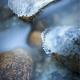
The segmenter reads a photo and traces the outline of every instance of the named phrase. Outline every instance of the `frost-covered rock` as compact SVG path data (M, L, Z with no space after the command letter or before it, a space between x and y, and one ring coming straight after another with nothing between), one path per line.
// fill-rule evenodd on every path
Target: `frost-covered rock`
M62 27L63 26L57 27L55 28L53 27L44 31L42 34L43 44L44 49L48 51L46 52L51 51L51 53L58 53L64 55L64 56L73 55L76 53L76 54L80 54L80 27L72 27L70 26L66 27L68 26L64 26Z
M56 0L43 0L45 1L41 0L8 0L8 6L12 9L10 10L14 10L12 11L18 15L18 17L25 16L30 17L34 15L42 8L50 3L51 2Z
M58 27L52 27L48 29L47 29L43 32L41 36L42 38L43 43L43 47L47 54L53 54L51 53L57 54L57 56L63 63L64 61L65 66L66 64L67 66L68 67L74 71L79 72L80 62L80 27L65 26L60 26Z

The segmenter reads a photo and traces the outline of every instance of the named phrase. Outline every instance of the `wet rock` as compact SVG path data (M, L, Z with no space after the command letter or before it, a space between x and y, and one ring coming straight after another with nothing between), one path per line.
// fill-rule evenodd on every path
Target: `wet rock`
M30 80L32 76L32 72L33 68L32 70L33 64L33 63L32 59L29 55L27 51L24 49L19 48L19 49L14 50L9 52L6 52L2 54L0 54L0 80Z
M57 58L58 59L66 65L68 69L74 72L80 73L80 56L78 55L74 55L70 56L72 55L68 56L59 55L56 53L55 55Z
M46 1L41 0L37 1L38 0L19 0L11 1L13 0L8 0L8 4L11 9L11 11L12 9L14 13L15 13L24 20L26 20L30 22L33 21L33 20L37 14L38 14L43 11L42 10L42 9L49 4L54 1L59 1L57 0L44 0ZM23 3L23 4L22 5L22 3Z
M38 22L35 26L35 30L42 31L47 27L47 20L43 19L45 20L42 20L38 21Z
M52 27L50 28L45 30L42 34L43 47L47 54L53 54L51 53L56 54L57 58L62 62L71 70L75 72L80 73L80 68L79 70L80 66L80 33L79 35L80 31L80 27L65 26L61 26L57 27L54 27L56 28Z
M29 37L29 41L30 45L35 46L41 46L42 42L41 36L41 32L37 31L33 31L30 35Z
M2 7L1 5L0 10L0 21L3 21L10 18L10 17L14 16L13 12L7 7L9 6L4 6Z

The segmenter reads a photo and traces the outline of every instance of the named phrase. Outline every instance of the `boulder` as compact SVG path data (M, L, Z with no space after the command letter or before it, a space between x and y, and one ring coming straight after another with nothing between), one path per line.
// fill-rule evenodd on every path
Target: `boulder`
M33 61L31 57L30 57L28 53L30 52L28 52L24 49L19 48L19 49L14 50L9 52L6 52L2 54L0 54L0 80L30 80L32 76L32 72L33 68L32 70L33 65Z
M69 69L75 72L80 73L80 68L79 70L80 66L80 27L68 26L59 26L57 27L52 27L47 29L41 34L43 45L44 51L45 49L46 53L52 55L50 54L55 54L59 60L65 64Z
M41 0L8 0L8 6L9 6L11 10L14 10L12 11L19 16L17 17L21 17L20 18L29 22L32 22L37 15L41 12L42 12L44 8L48 5L53 2L57 1L59 0L43 0L45 1Z

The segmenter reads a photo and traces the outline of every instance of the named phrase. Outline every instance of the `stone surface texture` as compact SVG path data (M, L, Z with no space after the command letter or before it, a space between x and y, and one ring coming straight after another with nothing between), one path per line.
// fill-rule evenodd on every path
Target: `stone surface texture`
M32 67L33 63L32 58L28 55L28 51L27 53L24 49L18 49L8 52L6 52L2 54L0 54L0 80L30 80L30 79L32 75Z

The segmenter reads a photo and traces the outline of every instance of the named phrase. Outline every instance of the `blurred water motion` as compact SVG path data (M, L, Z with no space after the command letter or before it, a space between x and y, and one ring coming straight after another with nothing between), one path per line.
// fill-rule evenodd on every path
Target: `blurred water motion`
M73 74L71 71L68 70L65 66L58 62L58 63L56 62L56 59L52 61L51 59L52 58L45 54L45 52L43 50L41 46L41 40L37 40L42 38L40 38L40 36L39 37L40 33L48 27L51 27L51 26L59 26L62 25L63 26L63 25L66 25L66 26L80 26L80 20L79 20L79 16L80 16L79 14L80 13L80 9L79 8L80 5L79 4L80 4L80 1L79 0L62 0L60 2L53 4L49 6L37 17L33 23L30 24L30 23L24 22L18 18L16 17L16 15L11 16L9 18L7 17L7 19L4 19L4 21L0 21L0 53L6 52L6 51L10 51L17 48L17 47L23 47L30 51L30 54L32 57L34 62L34 74L33 74L33 80L53 80L54 79L54 80L79 80L79 75L76 74ZM5 0L0 0L0 7L3 7L4 6L5 7L7 5L7 0L6 1ZM39 35L37 34L37 36L36 35L32 35L32 33L37 32L39 33ZM40 45L35 46L37 43L40 43ZM30 46L30 44L29 43L33 44L33 46ZM32 37L31 39L28 39L29 37ZM3 9L6 16L5 10ZM2 18L1 19L3 19L3 16L1 16ZM35 47L33 47L34 45ZM55 63L57 64L55 65ZM8 13L7 13L8 16ZM31 40L31 41L28 41ZM40 42L37 42L40 41ZM59 67L60 64L60 67ZM2 6L2 5L4 5ZM30 42L28 43L28 42ZM1 15L1 14L0 14ZM34 43L34 44L33 43Z
M28 41L26 40L28 38L28 34L29 34L31 28L30 25L28 23L25 23L16 17L12 17L12 18L7 20L7 21L5 21L5 25L3 24L4 26L3 27L5 26L6 27L7 26L6 30L4 30L2 29L2 31L0 30L0 52L5 52L5 51L11 50L17 48L17 47L21 47L22 46L23 47L23 46L26 46L26 42ZM2 27L2 26L1 27Z
M8 1L8 0L3 1L5 0L0 0L0 6L7 5Z
M80 20L79 15L80 11L79 6L80 8L79 4L80 6L80 1L78 0L63 0L59 2L54 4L53 6L53 4L46 8L42 14L41 12L41 15L32 23L35 24L40 20L46 19L45 20L47 21L48 25L46 26L55 26L62 25L75 26L79 26L80 25L80 21L79 18Z

